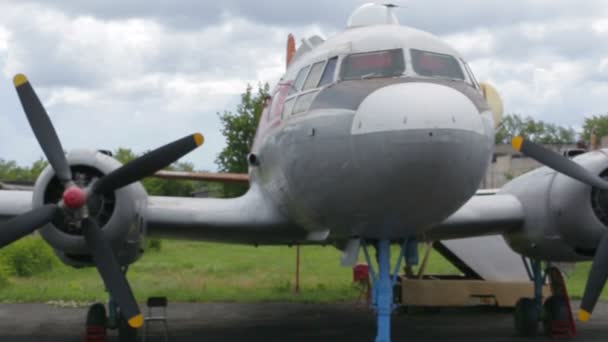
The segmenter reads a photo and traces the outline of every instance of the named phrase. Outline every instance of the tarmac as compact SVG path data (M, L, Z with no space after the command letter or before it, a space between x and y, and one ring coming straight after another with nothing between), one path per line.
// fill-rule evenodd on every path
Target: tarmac
M375 322L372 310L355 303L317 304L285 303L169 303L168 311L169 341L227 341L231 342L280 341L373 341L375 336ZM396 315L393 320L393 341L529 341L534 339L522 339L515 336L512 315L510 309L478 308L449 308L437 310L414 310ZM0 304L0 341L83 341L86 307L63 307L55 305L34 303L30 304ZM576 341L606 341L608 336L608 303L599 303L591 322L578 324ZM147 341L162 341L159 324L152 326ZM119 341L115 331L109 331L107 341ZM535 340L545 340L539 327L539 336ZM579 303L573 302L573 308L577 308Z

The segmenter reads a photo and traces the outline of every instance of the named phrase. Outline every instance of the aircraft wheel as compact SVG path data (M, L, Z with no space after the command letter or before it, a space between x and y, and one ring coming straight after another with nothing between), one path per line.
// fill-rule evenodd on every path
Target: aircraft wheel
M514 315L515 319L515 326L517 335L524 337L531 337L536 336L538 330L538 326L540 315L539 309L538 309L534 300L530 298L520 298L515 307Z
M545 336L552 336L553 324L555 322L568 322L570 318L569 310L567 305L566 298L558 295L549 297L545 302L543 306L543 328Z
M120 342L138 342L138 330L129 326L126 318L123 317L122 314L119 314L118 325L118 333Z
M96 342L105 341L106 333L106 310L104 304L98 303L94 303L89 309L87 314L86 325L86 330L85 341L90 342Z

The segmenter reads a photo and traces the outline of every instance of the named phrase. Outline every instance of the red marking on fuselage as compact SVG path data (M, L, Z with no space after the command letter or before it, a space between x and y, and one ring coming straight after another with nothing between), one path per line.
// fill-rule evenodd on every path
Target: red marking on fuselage
M254 147L255 147L280 125L282 118L282 113L285 102L290 90L292 89L292 81L281 83L276 87L269 102L262 112L254 141Z

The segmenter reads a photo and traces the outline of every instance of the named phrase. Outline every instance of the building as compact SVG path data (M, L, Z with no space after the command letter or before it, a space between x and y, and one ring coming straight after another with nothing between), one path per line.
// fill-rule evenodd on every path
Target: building
M480 186L483 189L493 189L501 187L512 179L525 173L543 165L534 160L513 149L511 145L505 144L500 144L496 146L492 162L486 173L486 175ZM585 151L581 149L575 144L569 144L567 145L559 144L553 145L542 145L545 147L567 156L572 157Z

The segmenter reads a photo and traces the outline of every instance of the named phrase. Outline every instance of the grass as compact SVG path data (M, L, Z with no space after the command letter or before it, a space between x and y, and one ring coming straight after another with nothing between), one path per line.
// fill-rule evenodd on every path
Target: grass
M358 297L359 291L352 283L352 269L339 266L340 252L332 247L305 246L301 250L301 294L294 294L295 264L296 248L282 247L259 247L230 245L200 242L174 241L163 240L161 251L149 251L136 263L130 267L128 277L138 300L143 301L148 297L158 295L167 296L172 301L198 302L227 301L252 302L263 301L284 301L329 302L352 300ZM75 269L58 263L50 270L27 277L9 276L8 284L0 288L0 302L42 302L59 300L83 302L104 301L108 298L95 268ZM580 298L589 267L588 263L578 265L568 282L570 293ZM432 253L428 273L458 274L457 270L437 254Z

